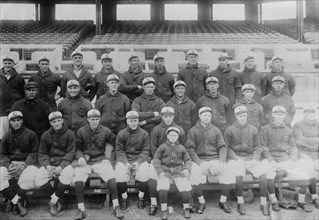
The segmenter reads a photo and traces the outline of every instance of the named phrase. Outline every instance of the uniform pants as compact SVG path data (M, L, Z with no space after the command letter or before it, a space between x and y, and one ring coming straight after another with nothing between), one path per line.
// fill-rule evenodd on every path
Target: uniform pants
M128 182L130 179L130 170L128 170L125 164L121 162L118 162L115 167L115 178L117 183L126 182ZM142 182L147 182L149 178L149 171L150 167L148 162L144 162L140 164L136 171L135 178L135 180Z
M165 177L163 178L159 178L157 182L157 189L158 191L163 190L168 191L170 187L170 185L172 179L176 186L180 193L181 192L187 192L191 191L191 187L190 183L188 179L184 177L179 177L171 178Z
M38 171L36 176L35 179L35 184L39 187L45 184L51 180L54 176L48 172L48 170L44 167L42 166ZM71 184L72 181L74 176L74 168L70 165L66 166L61 172L59 176L59 180L63 185L67 185Z

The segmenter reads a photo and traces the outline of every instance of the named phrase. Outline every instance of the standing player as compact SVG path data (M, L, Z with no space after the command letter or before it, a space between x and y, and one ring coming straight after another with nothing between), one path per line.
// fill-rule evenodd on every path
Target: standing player
M145 74L142 70L139 61L140 63L139 58L136 54L132 54L129 59L128 61L130 66L128 70L128 71L123 73L120 78L120 82L119 91L128 97L131 102L137 97L139 97L143 92L142 82Z
M87 118L86 118L88 110L92 109L92 103L80 95L80 85L78 81L74 80L69 80L67 83L67 97L61 101L58 105L58 110L62 113L63 117L64 124L71 130L76 134L76 133L79 129L87 124Z
M96 94L96 98L98 99L108 91L107 78L109 76L113 74L117 75L119 78L121 74L115 70L114 71L113 64L113 59L107 54L102 54L101 59L102 66L101 71L96 74L94 78L94 80L96 87L95 86Z
M229 63L229 57L227 53L221 53L218 58L219 65L218 65L217 69L208 74L208 76L212 76L217 78L219 82L219 89L220 93L228 98L230 102L230 108L232 108L236 101L237 100L238 100L242 97L241 88L242 86L238 72L232 69ZM230 110L227 114L227 119L229 123L230 124L231 124L235 121L234 112Z
M156 96L154 92L155 88L155 80L151 77L147 77L143 79L143 87L144 91L142 95L134 100L132 104L132 110L137 111L139 115L139 125L145 130L149 133L150 133L153 128L158 124L161 122L161 118L159 114L159 113L164 106L165 108L165 104L162 99Z
M167 72L165 66L165 61L163 56L159 54L156 54L153 59L155 66L154 72L150 73L150 77L153 77L155 81L155 94L160 98L166 103L170 100L174 93L173 88L174 83L174 79L171 73Z
M76 149L76 142L74 133L63 124L62 114L59 112L51 112L49 117L51 128L42 135L39 147L38 159L41 166L35 178L35 184L45 193L51 197L49 204L49 211L52 216L56 216L61 209L61 204L58 200L63 196L64 192L69 186L73 180L74 170L70 163L73 161ZM53 177L58 177L58 183L56 189L51 186L50 181Z
M92 101L95 95L95 83L92 74L84 67L82 63L83 61L83 54L78 51L74 51L71 55L71 56L73 63L72 68L66 71L63 75L61 83L61 96L65 98L68 95L66 94L67 88L67 82L72 79L78 81L80 85L80 94L85 98L91 101Z
M292 76L291 74L285 72L284 69L284 65L283 60L282 58L278 56L274 56L271 60L271 72L265 75L266 85L266 95L271 93L273 89L273 81L272 81L275 76L280 76L284 78L285 80L284 89L283 87L284 94L288 95L289 96L293 96L295 92L295 81Z
M205 94L205 79L207 75L207 71L204 69L199 67L198 64L199 57L198 56L198 52L195 50L189 50L187 53L187 59L188 63L186 64L186 68L181 69L178 73L177 80L185 81L186 85L186 96L190 98L193 102L196 102L199 98Z
M18 111L22 112L23 116L24 125L28 128L32 130L37 133L39 141L41 136L46 130L50 128L50 123L49 125L48 117L51 111L49 104L44 101L38 97L38 84L35 82L27 82L24 87L25 93L25 98L18 101L12 106L11 111Z
M3 135L9 131L9 126L8 117L7 117L13 104L24 97L24 89L25 82L22 76L18 74L14 67L14 61L12 57L8 56L4 56L2 59L2 64L3 66L0 70L0 141Z
M174 92L175 94L166 104L167 107L172 107L174 110L175 115L174 120L175 123L183 128L186 134L187 133L194 123L195 109L195 103L191 100L185 95L185 90L186 86L185 82L181 81L176 81L174 84Z
M256 102L261 103L261 98L265 95L266 89L266 81L263 75L263 74L256 70L256 65L254 56L248 55L247 56L244 60L244 65L245 65L244 69L239 75L242 85L249 84L253 85L255 88L255 92L253 97Z
M104 95L100 97L95 104L95 108L101 112L101 119L100 123L104 126L109 128L115 134L126 127L126 120L125 115L131 108L131 104L129 99L118 91L119 83L119 78L116 74L112 74L107 77L106 81L108 89Z
M37 83L39 88L39 98L40 98L49 104L52 111L56 111L57 107L56 100L60 99L60 94L56 95L57 89L59 86L60 88L61 81L61 77L57 74L53 74L49 68L50 64L50 63L49 59L44 56L39 57L38 65L39 69L37 73L32 75L29 80L29 81L33 81Z
M38 170L37 165L38 141L36 133L23 126L23 118L22 113L18 111L14 111L9 114L8 117L10 125L10 131L3 136L0 148L0 193L3 195L14 204L13 214L23 216L27 214L27 210L24 206L24 202L26 191L35 187L34 180L36 174ZM19 182L15 182L17 178Z
M75 174L73 182L75 183L75 190L78 206L78 211L75 217L76 220L81 220L87 217L84 205L84 185L90 173L97 173L103 180L106 184L112 195L113 208L116 217L122 220L123 216L120 211L118 197L117 186L115 180L115 174L112 165L108 158L106 158L105 153L106 147L108 143L115 147L115 135L107 128L100 124L101 115L99 111L94 108L87 113L88 124L80 129L77 133L77 149L75 157L77 160L79 166L75 167Z
M128 205L127 202L128 195L127 194L127 183L132 175L138 183L139 192L138 195L139 198L138 203L138 208L143 210L144 206L144 194L147 189L147 185L149 170L149 164L147 160L149 156L149 135L146 131L139 127L139 114L135 111L130 111L126 113L127 123L127 127L119 132L116 138L116 158L115 175L119 193L122 195L122 200L120 203L120 207L122 210L126 209Z

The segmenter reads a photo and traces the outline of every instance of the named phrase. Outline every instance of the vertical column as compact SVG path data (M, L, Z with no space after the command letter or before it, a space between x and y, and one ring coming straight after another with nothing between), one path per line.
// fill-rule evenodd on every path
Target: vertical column
M258 21L258 3L253 1L248 2L250 3L245 3L245 19L246 21L250 21L256 23L257 25Z
M212 18L212 2L210 1L198 1L198 20L210 20L211 22Z
M96 8L96 33L94 34L98 35L101 35L101 0L95 0Z
M55 19L55 2L53 1L41 1L40 6L40 20L45 21L54 21Z
M37 2L35 5L35 20L38 21L39 21L39 5Z
M164 20L164 1L162 0L157 0L155 1L150 1L150 5L151 13L150 11L151 17L151 21L155 21Z
M102 22L103 24L108 22L109 21L116 21L116 1L112 0L107 0L109 1L102 1Z
M303 41L304 27L303 10L303 1L299 0L297 0L297 5L296 9L297 17L296 15L297 19L297 38L299 42L302 42Z

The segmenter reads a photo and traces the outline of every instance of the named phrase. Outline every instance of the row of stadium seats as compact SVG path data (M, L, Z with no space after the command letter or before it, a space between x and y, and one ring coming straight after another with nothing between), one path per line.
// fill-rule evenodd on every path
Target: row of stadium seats
M264 25L290 37L295 38L296 38L297 34L297 23L296 19L282 19L278 20L272 20L264 21ZM304 41L305 43L314 44L318 44L319 42L319 33L318 35L319 30L319 26L317 22L317 21L310 20L308 19L304 19Z

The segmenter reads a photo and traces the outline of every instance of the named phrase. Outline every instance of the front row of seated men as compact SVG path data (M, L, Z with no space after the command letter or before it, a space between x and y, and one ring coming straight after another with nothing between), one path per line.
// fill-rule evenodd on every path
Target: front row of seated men
M273 211L279 211L280 201L276 201L274 180L276 176L287 175L288 180L296 181L300 189L297 206L308 212L312 210L305 200L305 196L308 185L315 207L319 209L319 201L316 189L316 180L318 176L318 123L316 119L316 109L312 107L304 109L305 119L294 126L294 131L284 123L287 112L283 106L273 106L271 122L262 128L261 132L247 122L248 111L245 106L235 107L236 122L225 130L224 137L218 128L211 124L212 109L206 106L199 109L197 124L189 130L186 141L184 129L174 124L174 108L164 107L161 111L162 123L155 127L150 135L139 126L139 116L137 111L130 111L126 114L127 126L115 136L110 130L100 124L101 114L97 109L88 110L87 116L88 124L78 130L76 135L64 125L61 112L52 112L49 116L51 128L42 135L39 146L36 133L23 126L23 114L17 110L9 114L10 131L3 137L0 150L0 193L13 203L13 214L26 215L25 201L26 191L37 186L50 196L49 206L50 214L54 216L62 209L60 199L70 184L74 182L78 208L75 219L83 219L87 217L84 205L84 185L90 173L97 173L104 180L112 195L114 214L119 219L123 218L122 210L127 209L127 182L133 176L138 183L139 191L138 208L144 209L144 194L149 186L151 198L150 215L155 215L157 210L156 192L159 194L162 219L167 219L167 191L173 181L181 194L185 218L190 218L190 194L192 190L199 202L196 212L202 214L206 207L202 184L206 183L207 175L216 176L222 186L222 190L219 205L227 213L232 212L227 200L232 184L235 184L239 214L246 215L243 197L243 177L247 172L259 179L261 198L261 210L264 215L269 215L270 208L267 202L267 193ZM105 153L109 145L115 146L116 158L115 170ZM51 179L55 179L55 184L51 186ZM119 203L118 194L122 197Z

